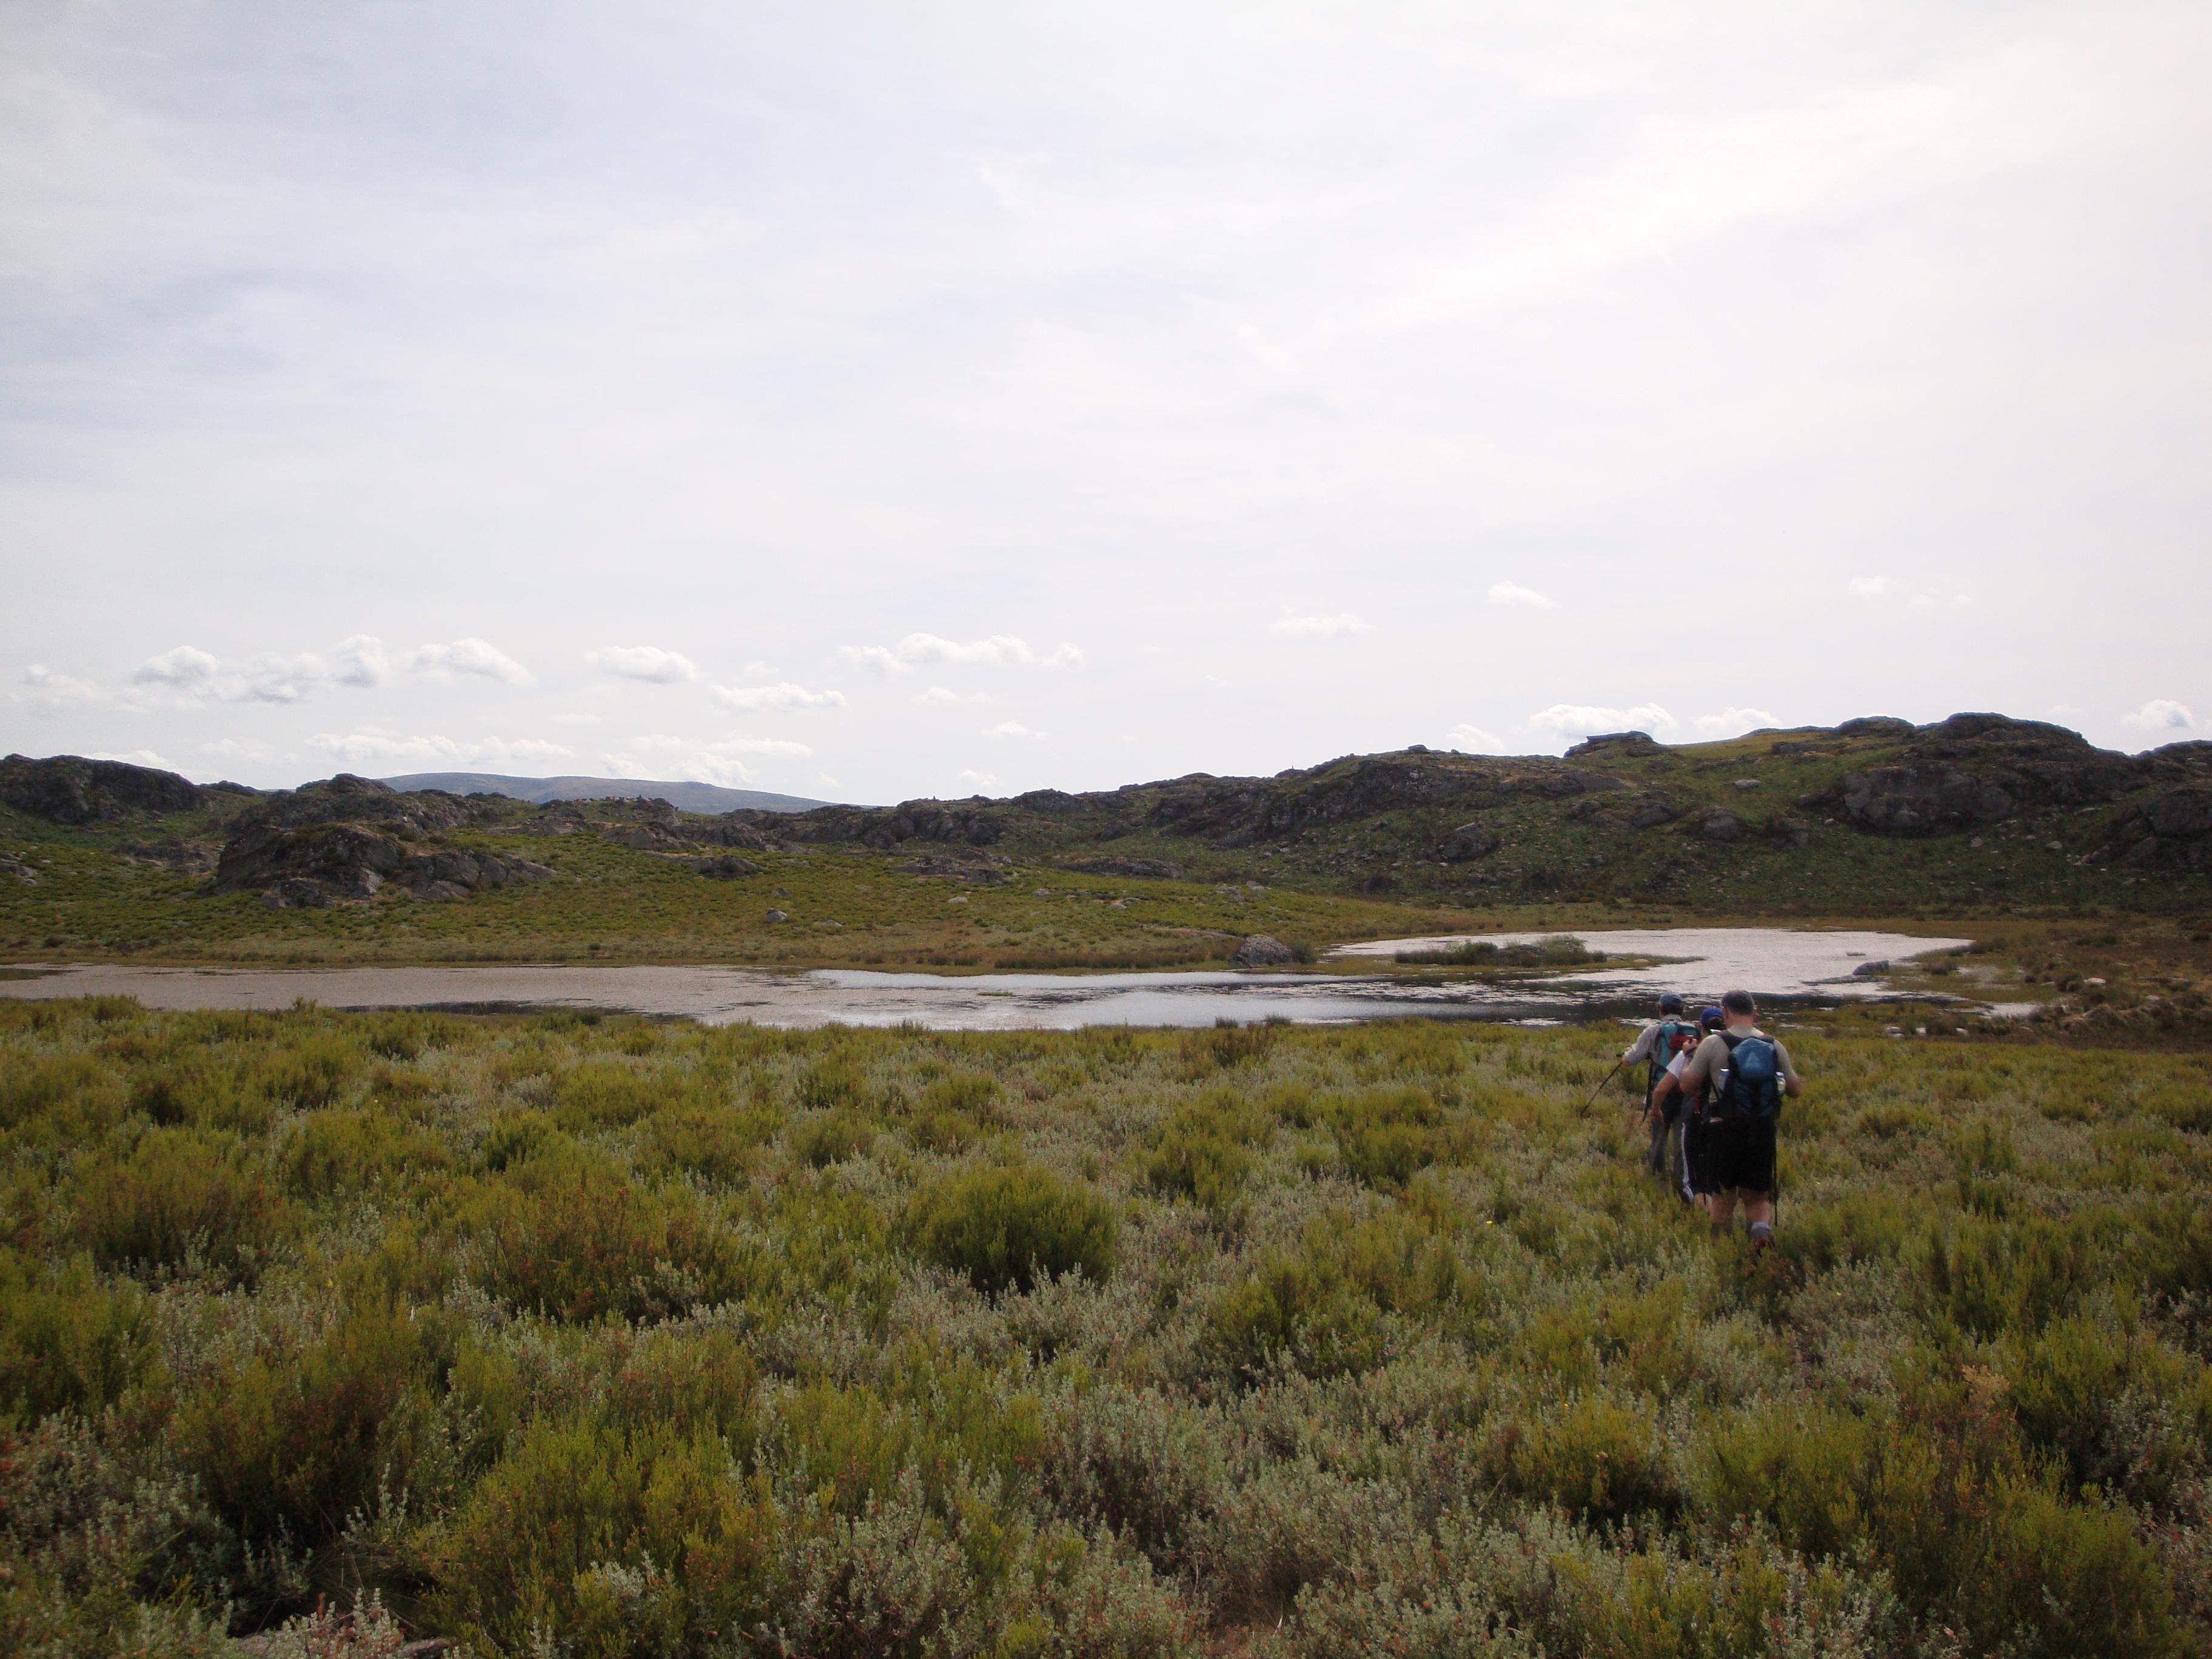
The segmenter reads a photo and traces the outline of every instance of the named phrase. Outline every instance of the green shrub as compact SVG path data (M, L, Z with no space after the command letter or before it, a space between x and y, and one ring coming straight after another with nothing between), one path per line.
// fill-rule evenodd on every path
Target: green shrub
M1492 1429L1486 1456L1494 1477L1511 1489L1557 1504L1571 1516L1612 1522L1634 1514L1671 1510L1682 1498L1661 1444L1657 1422L1648 1408L1607 1393L1580 1394L1532 1419L1511 1418Z
M793 1157L816 1170L847 1161L862 1154L874 1143L873 1129L856 1114L844 1109L810 1113L795 1121L788 1133L788 1144Z
M1231 1206L1252 1165L1251 1146L1266 1144L1273 1127L1262 1115L1231 1091L1216 1090L1176 1111L1156 1131L1142 1163L1146 1179L1155 1190L1190 1199L1218 1212Z
M2175 1401L2204 1370L2141 1334L2109 1329L2087 1319L2056 1320L2032 1337L2014 1339L1999 1359L2013 1415L2030 1445L2062 1458L2069 1485L2104 1484L2136 1501L2159 1505L2170 1498L2178 1482L2205 1468L2205 1449L2186 1420L2177 1420L2152 1444L2122 1438L2122 1401L2131 1394L2152 1401Z
M467 1640L504 1652L530 1651L538 1632L556 1630L577 1655L606 1656L698 1651L765 1612L777 1522L765 1492L736 1477L726 1443L711 1428L661 1422L628 1431L587 1419L538 1423L525 1431L430 1544L434 1606L444 1623Z
M118 1120L126 1097L123 1077L116 1069L92 1054L67 1053L33 1056L10 1055L0 1069L0 1129L15 1130L41 1117L54 1116L60 1133L72 1139L93 1137Z
M2071 1310L2094 1279L2096 1267L2084 1230L2035 1215L2008 1222L1964 1217L1948 1231L1934 1239L1928 1264L1931 1283L1949 1316L1971 1334L1987 1339L2016 1329L2033 1330Z
M185 1128L154 1127L141 1134L127 1155L112 1154L93 1161L78 1174L76 1213L82 1237L101 1268L175 1267L196 1260L220 1275L250 1278L268 1250L293 1229L289 1206L254 1158L236 1141Z
M556 1079L554 1088L554 1121L571 1133L583 1134L599 1128L626 1127L651 1115L681 1090L666 1077L611 1057L597 1057L569 1070Z
M769 1109L757 1107L732 1109L680 1103L662 1108L639 1127L639 1146L645 1166L654 1170L692 1172L712 1182L728 1184L742 1182L750 1174L756 1149L774 1138L781 1123L780 1115Z
M285 1164L294 1190L310 1199L322 1199L413 1176L431 1176L451 1167L452 1157L443 1140L383 1109L370 1107L334 1109L305 1116L285 1146Z
M1309 1376L1325 1376L1370 1369L1382 1357L1382 1315L1431 1316L1461 1292L1463 1272L1455 1255L1419 1218L1401 1210L1356 1224L1339 1214L1311 1224L1297 1249L1269 1251L1253 1274L1224 1288L1215 1298L1209 1317L1209 1346L1218 1364L1249 1380L1259 1378L1279 1358Z
M800 1077L796 1091L799 1106L811 1111L855 1110L866 1104L867 1085L859 1070L850 1060L836 1056L827 1056L810 1066Z
M75 1257L49 1279L9 1252L0 1251L0 1422L29 1423L64 1408L91 1413L118 1400L130 1387L159 1382L165 1376L152 1312L144 1294L132 1283L104 1284L92 1273L88 1259Z
M1117 1226L1112 1208L1094 1190L1064 1181L1042 1167L1023 1164L967 1170L946 1177L916 1195L907 1213L907 1232L919 1255L965 1276L976 1289L991 1295L1010 1288L1030 1289L1039 1274L1056 1278L1073 1272L1094 1279L1105 1279L1114 1266Z
M382 1479L404 1487L405 1431L427 1404L421 1332L405 1308L374 1303L351 1310L325 1335L294 1354L259 1353L216 1375L180 1405L176 1435L179 1455L221 1514L246 1537L265 1544L282 1538L312 1547L336 1537Z
M735 1258L727 1243L683 1189L644 1190L600 1159L581 1155L538 1157L518 1166L483 1195L477 1207L482 1278L486 1287L520 1305L566 1322L589 1322L609 1313L643 1319L729 1298L740 1291Z

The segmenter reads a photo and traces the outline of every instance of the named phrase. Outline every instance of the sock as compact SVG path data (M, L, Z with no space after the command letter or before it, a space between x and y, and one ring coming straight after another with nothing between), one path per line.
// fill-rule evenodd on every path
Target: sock
M1751 1224L1750 1232L1754 1242L1769 1242L1772 1237L1772 1230L1771 1224L1765 1222L1757 1222Z

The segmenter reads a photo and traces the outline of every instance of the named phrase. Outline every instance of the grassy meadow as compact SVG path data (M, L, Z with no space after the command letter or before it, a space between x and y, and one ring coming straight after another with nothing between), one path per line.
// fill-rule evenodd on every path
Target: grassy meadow
M2212 1610L2212 1062L2197 1052L1884 1036L1882 1012L1796 1015L1787 1035L1811 1087L1784 1115L1779 1249L1715 1238L1639 1172L1623 1095L1589 1097L1617 1039L1611 1030L1430 1024L973 1036L395 1014L161 1014L101 1000L1 1006L0 1651L52 1655L191 1654L362 1599L357 1621L294 1624L262 1652L373 1655L438 1633L481 1656L858 1655L2136 1656L2205 1652Z
M510 961L719 962L798 965L1019 969L1143 968L1224 963L1243 937L1255 931L1316 944L1433 929L1440 914L1431 907L1254 884L1098 878L1059 868L1016 865L1006 884L991 887L900 870L915 854L833 848L750 855L760 873L732 880L703 877L672 860L591 838L459 834L453 844L544 862L556 878L445 903L418 902L395 890L367 902L270 911L251 892L210 893L205 878L121 858L95 834L55 832L39 841L2 842L40 873L36 886L0 880L0 957L19 961L134 960L258 964Z

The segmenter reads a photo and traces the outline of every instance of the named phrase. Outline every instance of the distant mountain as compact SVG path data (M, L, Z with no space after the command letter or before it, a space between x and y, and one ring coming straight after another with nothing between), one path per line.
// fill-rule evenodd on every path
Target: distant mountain
M470 772L410 774L380 780L400 791L441 790L457 794L490 793L532 803L642 796L666 800L683 811L720 813L738 809L775 811L804 811L830 804L816 799L767 792L724 787L700 782L568 776L532 778Z

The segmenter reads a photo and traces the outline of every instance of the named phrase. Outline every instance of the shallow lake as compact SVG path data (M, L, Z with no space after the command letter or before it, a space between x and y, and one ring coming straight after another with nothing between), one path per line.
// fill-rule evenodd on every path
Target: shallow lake
M1089 1025L1209 1026L1218 1020L1329 1023L1394 1018L1558 1020L1641 1012L1661 990L1680 989L1696 1005L1732 988L1790 1000L1864 998L1885 994L1879 978L1853 976L1861 965L1963 945L1967 940L1881 933L1763 928L1686 928L1582 932L1577 936L1607 956L1668 957L1668 965L1612 968L1602 963L1496 985L1440 975L1410 978L1341 971L941 975L842 969L783 970L704 965L601 966L581 964L233 969L90 964L0 979L0 996L37 998L123 994L154 1008L282 1008L302 999L335 1008L590 1009L781 1026L915 1024L945 1030L1069 1029ZM1363 942L1330 953L1339 964L1483 939L1510 945L1553 935L1503 933Z

